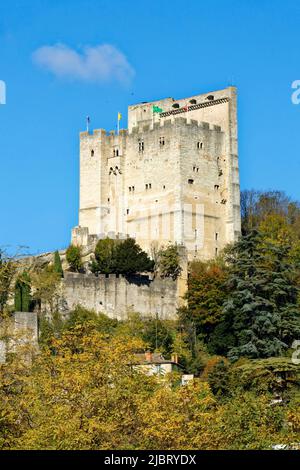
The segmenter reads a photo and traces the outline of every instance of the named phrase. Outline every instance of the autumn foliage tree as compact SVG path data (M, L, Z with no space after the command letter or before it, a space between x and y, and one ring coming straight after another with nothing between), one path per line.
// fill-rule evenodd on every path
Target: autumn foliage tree
M149 376L136 367L135 352L144 346L139 338L105 334L98 332L92 320L65 331L60 338L52 338L51 344L42 348L29 365L16 353L4 364L0 365L0 449L94 450L109 449L160 449L164 450L179 449L270 449L273 444L297 440L297 410L293 407L286 411L280 407L269 407L270 397L265 395L255 396L249 393L237 394L229 400L217 401L206 381L196 381L189 385L179 386L177 376L166 376L163 380L157 376ZM286 431L285 421L289 412L295 431Z
M195 326L196 334L207 340L214 329L221 321L223 317L223 303L227 295L227 291L225 284L228 275L226 267L223 261L221 259L205 262L198 261L191 264L188 282L188 290L185 296L187 303L187 307L180 310L180 318L183 323L190 322Z

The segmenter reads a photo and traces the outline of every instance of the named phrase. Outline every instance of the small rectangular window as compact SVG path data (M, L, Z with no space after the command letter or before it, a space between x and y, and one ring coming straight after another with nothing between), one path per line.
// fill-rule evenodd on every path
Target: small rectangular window
M194 182L194 180L192 179L188 179L188 184L192 185Z
M215 239L217 242L218 238L218 233L216 231L215 235Z

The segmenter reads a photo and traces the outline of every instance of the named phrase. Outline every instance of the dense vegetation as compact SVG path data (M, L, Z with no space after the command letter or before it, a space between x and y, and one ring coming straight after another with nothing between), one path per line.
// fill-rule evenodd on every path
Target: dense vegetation
M297 399L291 391L296 388L297 372L295 366L273 361L266 363L244 361L242 364L229 366L226 360L214 357L208 360L202 377L190 385L179 386L176 374L163 380L158 376L148 376L134 366L136 362L134 354L147 346L147 339L153 343L153 320L142 321L136 314L124 322L118 322L103 315L98 316L81 308L77 308L66 322L56 319L48 331L44 323L40 352L30 364L28 346L22 345L27 351L10 355L8 363L0 366L0 449L223 449L267 449L279 444L299 442L300 418ZM278 370L286 371L287 367L294 382L290 387L285 383L289 399L285 406L272 405L273 392L272 387L278 388ZM158 346L165 351L172 350L180 336L174 324L160 324Z
M124 322L77 307L66 320L57 313L57 291L62 275L58 262L30 272L31 298L38 306L47 305L53 316L50 322L40 311L40 354L34 355L14 352L6 364L0 366L0 448L61 449L268 449L277 444L300 445L300 366L291 360L294 340L300 339L300 206L280 192L245 191L242 195L242 236L238 242L226 248L218 258L207 262L195 261L190 265L185 307L180 309L176 320L169 321L158 318L142 318L133 311ZM94 273L112 273L128 274L153 270L162 277L176 278L180 273L178 249L171 246L159 251L150 259L132 239L119 242L107 239L98 242L91 268ZM161 352L167 359L176 351L186 372L196 374L193 385L179 386L176 375L165 378L147 376L134 368L134 353L146 349ZM3 318L7 308L10 289L15 290L17 303L20 290L29 283L26 272L20 274L15 285L15 263L2 253L0 257L0 306ZM69 265L71 270L79 272L83 269L80 249L69 248Z

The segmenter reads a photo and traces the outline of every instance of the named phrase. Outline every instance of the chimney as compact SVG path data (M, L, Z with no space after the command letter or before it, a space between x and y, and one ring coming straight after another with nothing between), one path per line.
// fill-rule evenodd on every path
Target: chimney
M171 357L171 362L178 363L178 355L177 353L173 353Z
M147 362L152 362L152 352L150 351L146 351L145 354L145 358Z

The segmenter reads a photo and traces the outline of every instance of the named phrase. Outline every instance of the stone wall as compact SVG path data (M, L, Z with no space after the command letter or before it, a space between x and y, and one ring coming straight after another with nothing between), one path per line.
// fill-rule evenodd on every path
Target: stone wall
M5 362L7 353L15 351L18 346L24 346L28 343L35 347L38 347L38 322L37 313L33 312L15 312L9 319L3 320L0 324L0 364Z
M103 275L96 276L92 274L84 274L70 273L66 272L63 282L63 293L65 308L67 311L73 309L76 305L80 305L86 308L94 310L99 313L102 312L113 318L123 319L127 318L128 312L133 311L141 313L143 315L157 315L162 319L170 319L176 317L176 311L182 302L180 295L180 283L169 279L161 279L157 278L153 280L146 276L140 276L126 279L122 276L111 275L107 276Z

